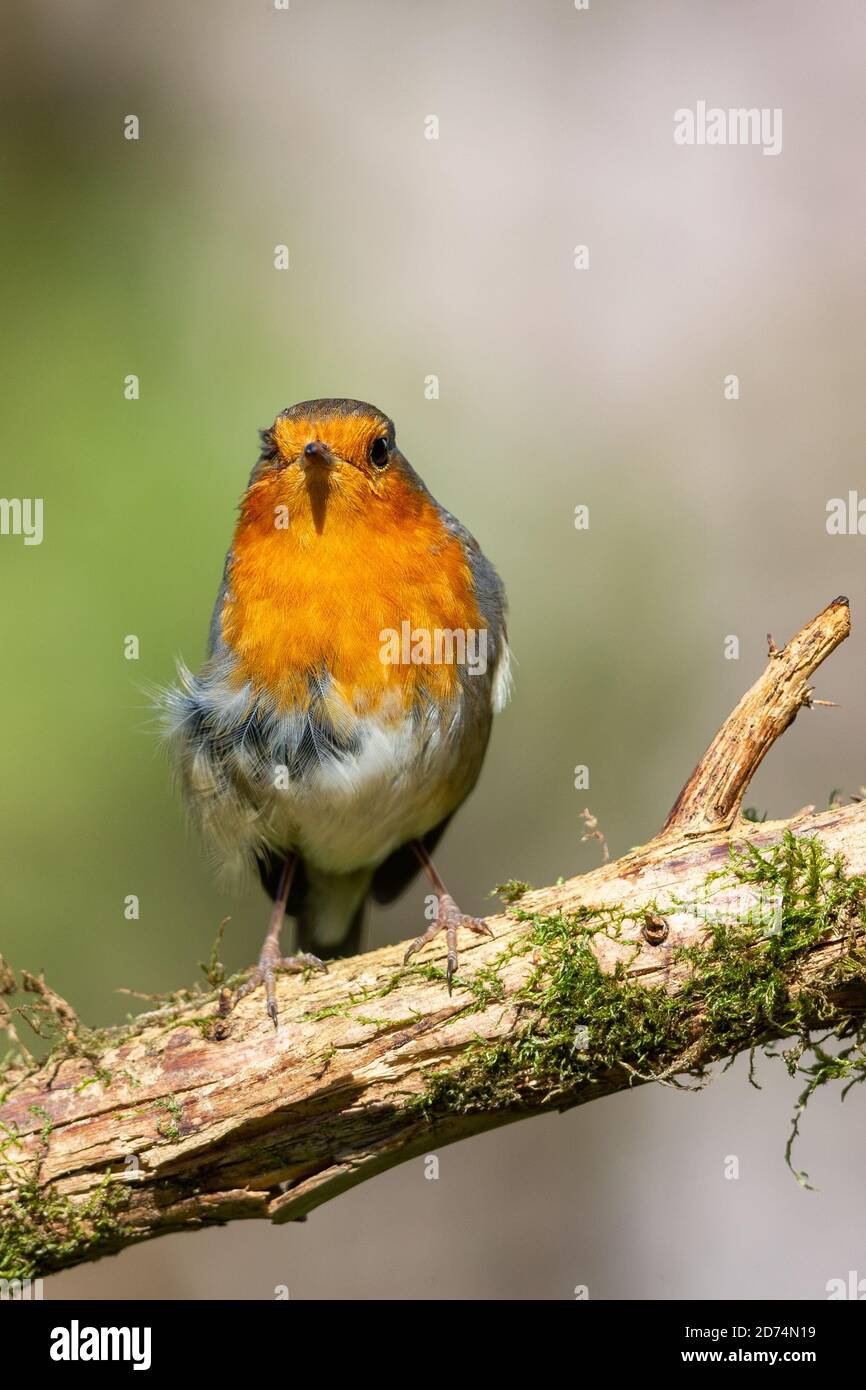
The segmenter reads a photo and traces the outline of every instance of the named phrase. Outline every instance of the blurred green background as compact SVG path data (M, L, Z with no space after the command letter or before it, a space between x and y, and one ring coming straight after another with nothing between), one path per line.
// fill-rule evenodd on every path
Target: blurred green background
M439 866L464 909L482 911L491 886L513 876L539 885L595 864L599 847L581 843L580 810L592 807L616 855L656 830L706 741L763 665L768 629L780 642L840 591L851 596L855 636L819 675L819 693L842 707L802 716L762 769L746 800L778 816L864 782L863 537L826 535L826 500L863 487L862 9L855 4L623 2L579 12L564 0L402 6L395 1L237 2L8 4L7 75L2 88L3 496L44 497L44 544L0 537L4 821L2 951L14 966L38 970L94 1025L126 1016L119 986L159 992L192 981L224 914L232 914L223 957L235 969L254 959L268 910L259 890L234 900L219 892L181 818L143 689L171 679L176 656L198 664L237 502L257 452L257 430L293 401L327 394L367 398L394 416L401 446L437 497L472 529L500 570L510 594L516 697L497 724L482 782L444 842ZM111 1297L269 1297L280 1282L296 1297L565 1297L586 1282L593 1297L823 1297L826 1280L866 1265L860 1176L866 1152L861 1098L818 1097L799 1153L822 1192L801 1192L782 1162L795 1085L766 1065L755 1093L738 1066L700 1097L645 1090L445 1150L439 1183L424 1182L420 1160L342 1197L297 1229L238 1228L164 1240L50 1281L51 1292ZM673 111L696 102L783 108L784 152L674 146ZM370 924L369 944L418 932L423 894L418 889ZM590 791L572 789L575 764L590 765ZM741 1180L724 1181L724 1157L741 1156ZM740 400L724 400L723 377L739 374ZM140 116L140 141L122 138L128 113ZM572 268L576 244L590 246L589 270ZM590 506L590 530L574 530L574 507ZM124 920L124 898L139 895L140 921ZM278 243L290 246L291 269L273 269ZM140 377L140 400L123 399L128 373ZM140 638L140 660L123 659L127 634ZM728 634L740 637L740 660L723 658ZM439 115L440 139L424 139L427 115ZM440 377L440 399L424 398L427 375Z

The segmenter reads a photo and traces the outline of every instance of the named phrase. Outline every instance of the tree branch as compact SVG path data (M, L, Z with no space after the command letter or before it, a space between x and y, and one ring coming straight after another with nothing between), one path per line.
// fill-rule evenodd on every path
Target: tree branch
M446 990L441 951L404 969L404 943L332 964L329 974L279 979L280 1028L275 1034L256 995L242 1002L226 1028L216 991L184 993L122 1029L90 1034L52 991L35 989L61 1038L45 1063L14 1062L0 1082L0 1277L19 1277L63 1268L156 1235L244 1218L292 1221L360 1181L420 1153L519 1118L571 1106L643 1081L701 1075L709 1061L794 1034L802 1051L813 1027L851 1036L866 1017L866 805L834 806L820 814L760 825L737 818L744 790L763 756L810 698L808 680L849 631L848 602L839 598L770 659L767 669L726 721L678 798L663 830L653 841L580 877L521 897L518 909L488 918L494 938L464 940L453 997ZM0 996L13 988L0 962Z
M738 814L745 790L772 745L787 728L802 707L813 704L809 681L820 665L851 632L848 599L842 595L802 629L780 652L768 635L770 658L766 669L745 695L719 731L675 802L663 830L699 833L729 827Z

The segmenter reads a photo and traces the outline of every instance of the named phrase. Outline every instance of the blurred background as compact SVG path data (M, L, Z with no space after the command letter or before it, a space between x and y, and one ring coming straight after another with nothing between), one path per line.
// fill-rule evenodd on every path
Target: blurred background
M570 0L478 0L411 7L394 0L293 0L287 11L266 0L8 2L2 91L3 496L44 498L44 543L0 536L3 803L1 951L16 968L40 969L91 1025L122 1020L131 1005L117 987L159 992L193 981L223 915L232 914L222 958L237 970L257 953L268 907L259 889L232 900L216 889L173 795L142 687L170 681L176 656L199 663L237 501L257 453L257 430L295 400L337 394L370 400L395 417L400 444L438 498L466 522L501 571L510 595L516 696L497 724L482 781L439 850L440 869L465 911L485 911L490 888L512 876L540 885L595 865L600 847L581 843L581 809L593 809L615 855L654 833L705 744L764 664L768 630L780 643L840 592L851 596L854 636L819 672L817 693L842 707L803 713L758 774L746 802L779 817L865 782L866 536L826 534L827 501L866 487L863 465L863 7L849 0L825 8L800 0L620 0L578 11ZM798 1088L778 1063L762 1062L755 1091L741 1062L698 1096L650 1087L443 1149L439 1182L426 1182L421 1158L360 1186L293 1227L241 1226L164 1239L48 1281L48 1296L270 1298L281 1283L297 1298L569 1298L584 1283L594 1298L823 1298L828 1279L866 1273L863 1096L820 1093L808 1110L796 1159L820 1190L804 1192L785 1168L784 1149ZM783 152L675 145L672 113L697 103L783 109ZM368 945L419 931L421 888L371 922ZM589 765L590 791L573 790L574 765ZM126 895L140 896L140 920L124 919ZM289 246L290 270L274 269L276 245ZM123 138L127 115L140 117L140 139ZM124 659L126 636L139 637L140 659ZM140 399L124 399L128 375L140 377ZM739 400L724 398L728 374L739 376ZM739 1157L740 1179L725 1179L726 1156ZM589 268L575 270L575 246L588 246ZM589 506L589 530L573 526L579 504ZM728 636L739 637L739 660L724 658Z

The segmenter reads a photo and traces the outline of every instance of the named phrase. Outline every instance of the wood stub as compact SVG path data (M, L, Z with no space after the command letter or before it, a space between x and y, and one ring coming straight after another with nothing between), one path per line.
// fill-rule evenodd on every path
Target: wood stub
M817 668L851 632L848 599L841 595L805 626L779 651L771 647L767 667L723 724L677 798L661 833L701 834L729 828L739 812L744 793L767 752L795 718L802 706L811 704L810 680Z

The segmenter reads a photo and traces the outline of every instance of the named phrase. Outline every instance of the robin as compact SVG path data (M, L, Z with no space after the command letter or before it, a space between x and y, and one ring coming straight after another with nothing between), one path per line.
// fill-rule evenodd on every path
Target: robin
M275 970L325 969L321 957L357 951L366 901L392 902L422 867L433 884L436 919L407 949L406 959L445 931L449 992L457 965L457 928L490 934L483 921L461 913L431 861L431 851L479 776L494 713L505 703L510 687L503 584L470 532L434 499L397 446L393 421L369 403L323 398L286 408L261 435L262 450L243 497L210 628L207 660L197 675L179 666L179 684L164 695L163 712L185 802L221 870L232 877L255 868L274 905L260 960L231 1003L264 984L268 1014L276 1027ZM297 918L299 954L282 956L279 936L286 913Z

